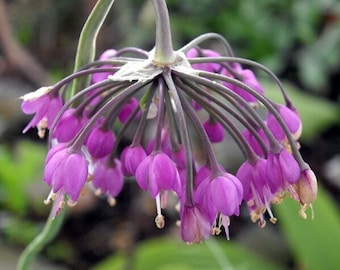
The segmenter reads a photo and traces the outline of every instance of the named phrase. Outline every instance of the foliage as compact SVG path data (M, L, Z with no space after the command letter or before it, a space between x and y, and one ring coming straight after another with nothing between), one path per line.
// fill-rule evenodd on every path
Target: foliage
M163 270L174 269L183 270L218 269L281 269L279 266L271 263L258 256L256 256L251 252L244 249L235 243L227 241L210 239L202 244L197 244L189 246L179 241L168 238L160 238L147 241L140 244L135 252L133 259L120 253L104 261L91 269L93 270L116 269L123 269L128 263L133 269L137 270L156 269Z
M32 183L38 179L41 180L41 174L43 167L46 150L42 145L39 145L25 141L21 141L16 145L14 150L11 151L5 147L0 147L0 205L5 208L19 214L25 213L29 204L29 198L27 192L27 188L30 183Z
M254 59L264 64L277 73L282 73L288 64L293 65L297 70L299 78L304 85L310 89L321 93L327 86L327 75L339 68L340 52L337 48L340 41L339 28L340 4L336 0L322 1L314 0L288 1L258 0L255 5L253 0L235 1L200 1L200 5L196 5L194 0L183 1L177 0L169 0L169 4L173 11L173 27L175 32L182 35L183 39L187 40L204 32L210 31L219 33L226 37L236 50L236 54L245 58Z
M323 188L319 186L319 190L318 197L313 207L315 212L315 217L313 221L311 213L309 213L309 219L305 220L296 217L299 206L292 200L286 200L275 209L279 219L279 223L292 250L296 261L298 265L303 265L302 269L316 270L319 269L334 269L335 265L339 265L340 219L339 212L336 205L328 193Z

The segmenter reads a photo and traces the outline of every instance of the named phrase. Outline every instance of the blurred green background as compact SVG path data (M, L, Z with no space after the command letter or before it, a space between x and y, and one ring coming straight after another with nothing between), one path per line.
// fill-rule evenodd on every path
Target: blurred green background
M110 208L104 200L94 198L89 191L76 208L70 210L65 223L57 238L43 250L38 263L33 269L275 269L338 269L340 265L340 216L339 212L340 188L340 2L335 0L300 0L296 1L252 0L233 1L217 0L168 0L173 34L174 47L178 48L198 35L207 32L217 32L225 36L238 56L255 60L271 68L283 81L302 117L304 130L301 142L303 156L315 171L319 181L320 194L314 206L315 219L302 220L298 215L299 205L289 199L273 209L279 222L262 229L251 223L245 207L240 216L231 220L231 241L225 241L224 236L216 237L200 245L187 245L179 242L175 212L166 212L167 224L165 229L160 231L154 227L154 203L132 183L128 183L119 197L117 206ZM49 191L41 180L46 149L46 142L38 140L34 129L24 136L20 133L29 119L21 113L19 96L49 82L54 82L72 71L78 36L95 0L14 0L8 1L0 0L0 262L11 261L15 263L18 254L42 228L50 209L42 203ZM102 50L127 46L135 46L150 50L154 43L154 16L150 1L134 0L116 0L99 36L97 49L99 55ZM268 95L274 99L278 98L272 83L262 80ZM234 160L229 164L239 164L241 160ZM8 265L7 270L15 267Z

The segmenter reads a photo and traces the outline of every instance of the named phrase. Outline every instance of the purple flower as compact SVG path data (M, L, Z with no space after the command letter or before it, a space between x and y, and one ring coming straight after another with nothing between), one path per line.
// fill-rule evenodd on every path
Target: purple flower
M242 133L242 134L251 147L258 156L262 157L266 156L266 153L264 153L262 148L259 142L251 132L247 129L245 129ZM262 141L266 147L269 147L269 143L268 139L263 130L264 129L259 129L257 132L257 133Z
M266 198L266 194L264 194L265 187L268 183L268 179L266 171L266 160L260 157L255 163L245 162L241 165L237 172L236 176L240 181L243 187L243 196L244 200L248 202L252 200L262 204L263 205L268 198Z
M181 233L182 240L188 243L200 243L203 238L209 238L211 231L211 224L206 214L197 207L186 206L184 205L181 211L181 221L180 225Z
M279 105L278 108L278 112L287 126L289 128L288 129L295 139L297 139L300 137L302 130L302 126L301 121L297 113L293 111L287 107L283 105ZM286 139L286 135L284 132L282 127L272 113L268 113L267 118L267 123L268 127L272 132L276 139L280 141L284 141Z
M52 135L53 137L57 139L59 143L69 142L70 140L74 138L77 133L79 132L83 125L82 121L84 120L80 117L76 115L76 110L73 108L66 110L57 124Z
M217 57L221 55L215 51L207 49L199 50L195 48L191 48L186 54L186 56L189 58L200 57ZM221 65L220 64L207 62L208 63L202 63L192 64L192 67L195 69L210 72L217 72L221 69Z
M210 119L203 123L203 126L211 142L216 143L223 141L224 137L224 131L223 126L219 123Z
M102 158L110 154L113 149L115 141L115 137L112 131L107 129L108 130L103 130L103 128L99 127L95 127L91 132L88 137L86 143L86 145L91 156L97 159Z
M51 149L52 153L47 156L44 173L44 180L48 185L52 186L53 192L56 193L60 190L64 192L69 196L71 201L76 202L82 189L86 182L88 175L88 163L83 153L79 151L74 152L65 146L64 147L56 146L58 149Z
M270 188L273 193L279 192L287 189L288 184L295 184L299 180L300 176L300 168L297 162L291 154L286 150L283 147L279 153L275 153L269 152L267 159L266 168L268 179L268 184Z
M225 172L222 176L218 176L214 178L210 181L210 185L208 191L211 195L211 201L219 212L224 215L227 216L235 215L239 215L239 210L240 206L243 196L243 189L241 184L239 180L233 175Z
M103 194L107 193L109 197L109 202L114 202L113 198L117 196L121 191L123 187L124 181L124 175L123 175L121 162L117 159L114 159L113 162L108 162L107 158L98 160L93 173L93 178L92 182L93 186L97 189L97 194Z
M260 94L264 94L264 92L263 88L257 79L252 71L248 69L242 69L241 65L236 64L238 65L234 65L234 70L237 74L237 78L235 79L238 79L249 87L253 89L255 91ZM227 82L223 84L241 97L246 101L250 103L257 103L257 98L252 94L244 89L243 88L231 83Z
M114 74L111 72L98 72L92 75L92 82L95 83L102 81L108 78L108 76ZM99 59L101 61L103 61L108 60L116 55L117 51L113 49L109 49L109 50L104 51L104 53L102 53ZM109 65L105 64L107 65L103 65L100 67L111 67L113 66Z
M139 101L135 98L133 97L123 106L118 115L119 121L124 124L128 119L132 113L139 105ZM137 118L140 116L140 113L139 113L134 117Z
M163 190L174 190L177 194L181 195L181 187L179 175L175 165L173 161L163 152L159 152L154 154L153 153L146 157L138 167L135 174L137 182L141 188L145 191L149 189L152 197L154 198Z
M45 128L50 128L58 113L62 109L63 103L61 97L55 96L51 93L52 89L51 87L43 87L33 92L29 93L21 97L23 100L21 107L22 111L26 114L36 114L33 118L25 128L23 131L24 134L27 130L33 127L38 126L41 121L45 119L47 123Z
M200 208L204 210L210 223L212 223L216 220L218 212L216 205L213 202L212 196L214 196L210 191L210 185L211 183L210 172L209 175L203 179L201 180L193 194L194 201L196 205L200 206ZM202 173L199 177L203 176L207 171L202 169Z
M130 146L125 148L122 153L121 157L122 165L122 169L124 173L124 175L129 176L135 175L136 171L138 167L147 156L145 151L143 147L139 145L135 145L137 146Z

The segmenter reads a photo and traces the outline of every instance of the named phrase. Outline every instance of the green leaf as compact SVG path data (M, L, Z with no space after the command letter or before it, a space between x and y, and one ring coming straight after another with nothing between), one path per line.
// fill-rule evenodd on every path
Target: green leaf
M318 96L312 95L308 93L300 91L293 86L289 84L284 83L284 86L287 91L290 98L297 109L300 115L302 122L303 126L303 130L301 140L306 142L310 142L316 138L324 130L332 125L340 123L339 115L340 111L338 105L322 98ZM266 81L263 82L261 81L268 97L278 102L282 102L281 94L277 86L270 82Z
M44 146L25 141L17 143L15 150L10 152L7 148L0 148L0 203L5 205L9 209L17 213L24 213L28 205L28 199L26 189L29 183L36 181L41 181L41 174L45 156L46 150Z
M280 225L293 252L300 269L316 270L321 269L334 269L339 265L340 259L339 254L340 232L340 220L339 211L329 195L321 188L319 188L319 194L314 205L315 217L313 221L310 214L308 220L304 220L298 216L299 205L295 201L287 199L280 205L276 207L275 212L278 217L278 224Z
M255 255L239 246L231 241L211 239L202 244L188 245L182 242L167 238L163 238L146 241L137 246L133 259L133 266L129 265L136 270L147 270L151 269L166 270L174 269L179 270L234 269L234 268L251 269L280 269L280 267L272 264L261 257ZM113 256L97 265L91 270L118 269L124 269L127 263L131 262L131 256L127 257L120 253L115 256Z

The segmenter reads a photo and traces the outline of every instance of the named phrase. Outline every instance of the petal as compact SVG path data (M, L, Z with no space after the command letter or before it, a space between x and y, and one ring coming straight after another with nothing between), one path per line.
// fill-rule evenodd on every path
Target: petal
M147 191L148 187L149 169L150 161L151 157L149 156L143 160L137 168L135 175L138 185L145 191Z
M67 158L60 169L60 172L63 173L64 179L63 183L64 189L66 193L70 196L73 201L77 201L77 200L82 189L86 182L88 175L88 163L85 157L80 153L71 153Z

